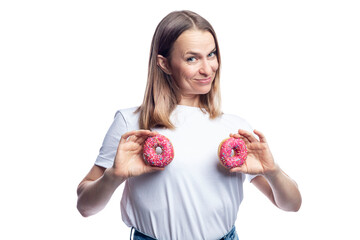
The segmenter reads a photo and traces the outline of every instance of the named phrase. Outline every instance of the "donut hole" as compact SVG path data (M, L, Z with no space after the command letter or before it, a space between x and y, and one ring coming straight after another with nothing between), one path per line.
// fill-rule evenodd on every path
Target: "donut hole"
M157 155L161 155L162 153L162 148L159 146L155 148L155 151Z
M231 156L232 158L235 154L235 152L233 148L231 151Z

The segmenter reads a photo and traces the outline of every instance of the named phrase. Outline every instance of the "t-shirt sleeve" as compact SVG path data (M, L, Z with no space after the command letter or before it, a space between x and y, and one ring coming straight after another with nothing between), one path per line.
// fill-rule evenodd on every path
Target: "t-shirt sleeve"
M122 135L128 131L128 129L126 121L123 115L120 111L117 111L114 118L113 122L110 127L107 133L106 134L101 147L98 155L95 162L95 165L100 166L106 168L108 168L112 166L114 161L118 146L120 140Z
M259 175L256 175L246 174L246 179L247 177L248 182L251 182L254 178L258 176Z

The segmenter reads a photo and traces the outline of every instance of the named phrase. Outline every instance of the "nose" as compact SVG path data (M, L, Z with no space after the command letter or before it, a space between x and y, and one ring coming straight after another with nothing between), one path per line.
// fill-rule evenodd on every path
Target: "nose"
M213 70L211 64L208 60L204 60L202 63L202 64L199 70L200 74L205 75L203 76L208 76L212 74Z

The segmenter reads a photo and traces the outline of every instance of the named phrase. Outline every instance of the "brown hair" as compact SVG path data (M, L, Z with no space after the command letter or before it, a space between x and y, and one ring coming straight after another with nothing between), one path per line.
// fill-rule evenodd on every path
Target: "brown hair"
M180 90L176 82L172 77L164 72L157 64L157 56L161 55L166 58L170 58L173 45L179 36L185 31L190 29L194 29L211 32L215 42L217 58L219 66L217 71L210 91L206 94L200 95L200 109L209 113L211 119L218 117L221 113L220 107L221 101L219 81L220 75L220 53L217 38L214 30L208 21L196 13L189 11L175 11L167 15L159 24L156 29L152 39L148 69L148 78L144 97L142 105L138 108L136 112L140 111L139 125L141 129L150 129L154 127L163 127L173 129L176 127L170 122L170 115L180 101Z

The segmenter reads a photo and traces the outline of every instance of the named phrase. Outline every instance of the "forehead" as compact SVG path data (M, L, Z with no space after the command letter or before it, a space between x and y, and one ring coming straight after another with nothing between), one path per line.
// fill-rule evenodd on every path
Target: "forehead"
M197 30L187 30L181 34L175 42L173 46L173 51L176 52L178 51L182 53L182 54L186 54L188 52L193 52L200 53L204 52L207 54L215 48L215 43L214 38L211 33L207 31Z

